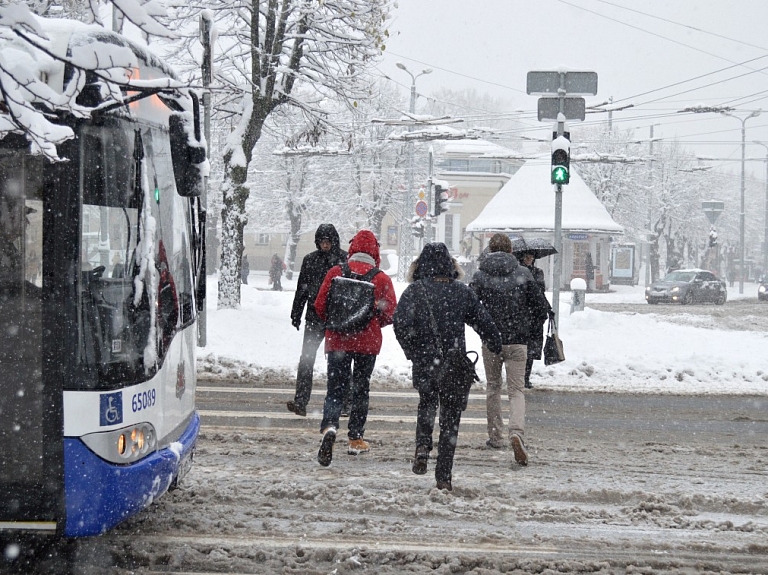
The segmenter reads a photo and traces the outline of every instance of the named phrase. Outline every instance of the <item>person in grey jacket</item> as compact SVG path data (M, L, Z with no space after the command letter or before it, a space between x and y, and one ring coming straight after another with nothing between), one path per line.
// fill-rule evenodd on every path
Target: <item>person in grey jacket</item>
M438 489L452 490L452 468L462 410L466 404L466 395L457 393L455 384L440 371L440 358L446 356L448 349L456 349L462 354L466 354L465 325L470 325L490 349L497 353L501 352L501 337L491 317L468 286L457 280L462 276L462 271L443 243L428 243L408 271L408 281L412 283L404 290L394 315L394 330L398 341L408 359L412 361L412 381L419 394L416 433L416 449L412 471L417 474L425 474L432 445L432 436L438 405L440 410L438 452L435 474Z
M517 463L527 466L528 456L524 441L525 411L524 380L527 355L527 345L534 327L546 318L548 306L546 299L528 269L520 265L511 252L512 245L508 235L496 233L489 242L489 252L470 282L471 287L490 314L501 333L502 349L500 353L483 346L483 359L487 380L487 426L489 438L487 445L493 448L503 448L503 424L501 404L502 367L505 368L510 406L509 437Z

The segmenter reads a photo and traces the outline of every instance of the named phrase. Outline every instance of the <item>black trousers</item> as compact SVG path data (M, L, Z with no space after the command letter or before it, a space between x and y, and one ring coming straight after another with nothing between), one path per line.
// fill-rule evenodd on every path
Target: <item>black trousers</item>
M294 402L298 406L304 408L308 405L310 399L313 386L313 372L316 359L317 351L325 336L325 331L324 324L312 322L305 322L302 350L297 372L296 388Z
M439 406L439 427L438 454L435 470L436 481L451 481L453 462L457 442L462 409L464 399L451 390L449 385L440 386L435 376L435 372L431 361L426 365L414 363L413 368L413 386L419 391L419 402L417 414L416 437L416 446L426 446L431 452L433 445L432 437L435 419Z
M323 417L320 428L321 432L329 426L339 429L339 423L344 397L350 385L351 376L351 402L348 426L348 436L350 440L363 439L369 406L370 379L376 360L376 355L335 351L327 353L328 388L324 404Z

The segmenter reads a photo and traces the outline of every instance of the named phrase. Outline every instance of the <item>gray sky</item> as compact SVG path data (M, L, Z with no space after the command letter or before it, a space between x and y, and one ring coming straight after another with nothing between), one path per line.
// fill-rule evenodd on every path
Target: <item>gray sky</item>
M675 137L698 155L734 158L737 162L723 165L737 171L740 158L741 121L716 114L677 114L678 110L698 104L734 106L741 117L761 107L766 112L746 122L747 157L766 157L766 147L750 144L754 139L768 143L768 38L765 32L768 21L768 0L645 0L641 3L626 0L397 0L387 50L379 70L403 86L404 93L410 88L411 78L394 64L401 61L413 74L430 67L434 71L417 79L417 93L427 95L440 87L471 88L510 100L510 110L525 109L532 136L546 137L552 125L536 121L537 96L526 95L526 73L531 70L555 70L559 68L595 71L599 77L598 95L586 97L588 106L613 98L615 105L633 103L637 107L613 113L614 126L634 129L637 137L648 137L650 124L657 124L653 135L671 139ZM752 161L746 168L763 178L764 164ZM587 115L587 121L607 121L607 114Z

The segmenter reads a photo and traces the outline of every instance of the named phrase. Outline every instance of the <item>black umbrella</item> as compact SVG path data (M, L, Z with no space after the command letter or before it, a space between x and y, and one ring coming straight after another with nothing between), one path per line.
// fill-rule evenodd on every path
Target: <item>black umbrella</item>
M512 241L512 253L517 256L527 252L533 254L534 258L538 259L558 253L556 249L547 241L541 238L534 238L530 240L526 240L522 238L519 238Z

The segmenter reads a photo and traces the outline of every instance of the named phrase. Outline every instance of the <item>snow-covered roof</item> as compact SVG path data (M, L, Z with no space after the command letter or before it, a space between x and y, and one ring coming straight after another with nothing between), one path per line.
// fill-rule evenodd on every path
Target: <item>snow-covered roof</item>
M471 232L492 231L553 231L555 215L555 198L554 187L550 182L550 167L548 159L527 161L496 194L474 221L470 222L466 229ZM613 234L623 233L623 227L612 219L605 208L573 168L571 168L570 183L563 187L562 228L564 232L601 232Z
M505 158L516 153L514 150L495 144L486 140L462 140L444 144L443 152L447 155L457 154L461 155L482 156L498 158Z

